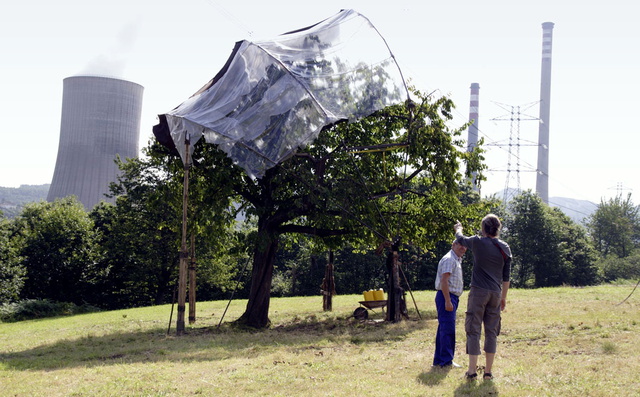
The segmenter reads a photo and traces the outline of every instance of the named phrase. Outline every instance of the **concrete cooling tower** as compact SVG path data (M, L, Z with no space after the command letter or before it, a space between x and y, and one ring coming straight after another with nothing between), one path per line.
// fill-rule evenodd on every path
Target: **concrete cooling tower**
M119 171L114 161L118 154L122 159L138 157L143 87L135 83L114 78L93 76L74 76L63 79L63 94L61 124L59 146L55 169L47 200L50 201L71 195L76 195L88 211L101 201L114 201L105 197L111 182L115 182Z

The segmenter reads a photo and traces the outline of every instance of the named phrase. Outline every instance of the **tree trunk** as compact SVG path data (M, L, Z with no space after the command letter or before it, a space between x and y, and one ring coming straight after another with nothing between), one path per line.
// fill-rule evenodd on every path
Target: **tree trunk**
M321 287L321 292L323 296L323 311L332 311L332 296L336 294L335 287L334 274L333 255L333 251L330 251L329 256L329 260L326 266L325 275Z
M395 323L401 321L403 316L407 317L408 315L406 304L404 297L404 291L401 286L400 281L398 259L398 245L394 244L388 254L387 260L388 280L387 286L388 290L387 313L386 320Z
M259 240L254 251L253 265L250 292L246 309L244 313L237 321L248 326L255 328L265 328L270 325L269 314L270 295L275 257L278 247L278 236L265 230L258 230Z

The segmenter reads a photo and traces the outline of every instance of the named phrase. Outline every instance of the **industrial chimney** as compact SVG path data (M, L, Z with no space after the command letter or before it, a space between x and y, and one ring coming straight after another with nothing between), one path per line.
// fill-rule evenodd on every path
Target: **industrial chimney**
M137 157L141 116L143 87L135 83L114 78L93 76L76 76L63 79L63 94L60 136L56 165L47 200L51 201L74 194L82 202L86 209L90 210L101 201L113 201L105 197L111 182L115 182L119 171L114 161L117 154L123 159Z
M478 129L479 107L479 83L472 83L470 87L469 123L471 123L468 128L468 142L467 151L470 152L474 150L477 145L478 139ZM472 180L471 182L474 190L478 192L477 179L476 181L477 174L475 171L472 176Z
M538 160L537 170L536 191L543 202L548 203L549 156L549 125L550 103L552 36L554 23L550 22L542 23L543 34L541 77L540 104L539 117Z

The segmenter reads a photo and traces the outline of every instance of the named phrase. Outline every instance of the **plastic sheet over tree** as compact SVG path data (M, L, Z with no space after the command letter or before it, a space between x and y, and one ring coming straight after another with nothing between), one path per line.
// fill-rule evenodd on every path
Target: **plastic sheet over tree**
M342 120L354 121L392 104L396 104L408 99L408 92L400 70L384 39L366 17L353 10L343 10L334 16L312 26L284 34L272 40L237 42L228 61L216 76L190 98L168 113L159 115L160 123L154 127L154 134L161 143L177 150L185 161L185 137L189 136L191 149L203 136L207 143L215 144L251 176L260 178L267 169L279 163L315 139L324 127Z

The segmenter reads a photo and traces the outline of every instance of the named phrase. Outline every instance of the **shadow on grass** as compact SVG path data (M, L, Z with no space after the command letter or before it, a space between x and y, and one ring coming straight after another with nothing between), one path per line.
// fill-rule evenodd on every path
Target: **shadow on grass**
M470 396L498 396L499 393L494 382L489 380L485 381L481 379L473 381L467 381L465 378L457 389L455 390L454 395L455 397Z
M451 370L451 366L442 368L438 366L432 366L430 371L421 373L418 377L418 381L423 384L429 386L435 386L442 382L446 377Z
M173 333L167 335L166 328L158 328L127 332L115 332L97 336L90 333L82 335L80 330L77 338L67 339L21 351L0 353L0 361L5 369L20 370L45 370L136 363L207 361L224 360L237 357L255 357L273 352L273 348L300 349L319 349L334 344L371 344L404 339L408 334L428 326L428 321L406 320L397 324L381 321L360 321L351 317L317 320L314 315L264 330L242 329L229 322L219 327L188 327L184 335L178 336Z

